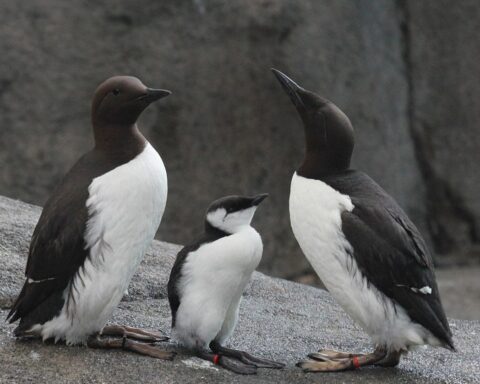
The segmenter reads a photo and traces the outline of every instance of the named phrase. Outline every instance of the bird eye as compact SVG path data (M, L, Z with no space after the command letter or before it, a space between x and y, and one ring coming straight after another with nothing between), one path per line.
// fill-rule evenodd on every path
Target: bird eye
M117 96L115 95L117 95L121 92L120 91L119 89L115 89L112 91L113 95Z

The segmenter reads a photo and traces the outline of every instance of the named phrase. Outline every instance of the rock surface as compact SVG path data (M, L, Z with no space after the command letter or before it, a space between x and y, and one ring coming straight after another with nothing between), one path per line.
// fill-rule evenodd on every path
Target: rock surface
M204 0L147 2L141 6L128 0L80 1L47 0L40 2L29 0L0 2L0 114L2 118L0 144L0 194L43 205L51 189L92 142L89 118L90 97L97 84L113 74L126 73L138 76L150 85L172 89L173 95L148 109L141 121L142 130L164 158L169 175L170 194L159 238L182 244L200 230L203 212L212 200L224 194L270 192L270 198L258 214L255 222L266 240L265 256L260 269L279 276L292 277L309 268L291 233L288 216L288 193L291 174L302 158L303 134L299 117L269 70L272 65L283 70L305 85L333 100L351 117L358 137L353 165L369 173L398 200L427 237L430 229L439 252L448 252L478 244L479 178L475 168L478 158L477 112L478 94L476 35L480 5L476 2L419 1L275 0Z
M363 369L359 371L333 374L305 374L294 365L308 353L323 347L329 347L347 350L366 351L370 348L367 336L353 324L325 291L255 273L245 294L240 313L240 321L230 344L256 354L286 362L287 366L283 371L260 370L258 375L246 377L232 374L202 361L181 350L173 362L164 362L124 352L91 350L84 347L68 347L61 345L45 345L38 341L16 341L12 335L13 326L0 321L0 382L18 383L35 382L76 383L136 383L140 382L159 383L206 383L219 382L242 383L410 383L477 383L480 376L478 357L480 350L480 322L474 321L450 320L458 352L454 353L441 349L426 349L410 353L396 369ZM128 295L120 304L111 321L169 332L170 317L165 286L178 246L155 241L133 280ZM0 197L0 316L4 320L9 306L23 283L23 273L30 237L40 212L40 208L6 198ZM173 342L163 346L172 349L178 348Z
M473 253L479 261L480 217L480 187L478 167L480 160L480 77L478 73L478 63L480 59L480 45L477 37L480 26L480 2L473 0L466 0L453 3L446 0L433 0L421 1L409 0L407 18L409 46L408 64L411 87L412 119L412 132L429 197L427 201L430 221L430 232L439 252Z
M480 320L480 266L467 266L436 269L436 276L440 293L445 311L448 317L453 317L468 320Z

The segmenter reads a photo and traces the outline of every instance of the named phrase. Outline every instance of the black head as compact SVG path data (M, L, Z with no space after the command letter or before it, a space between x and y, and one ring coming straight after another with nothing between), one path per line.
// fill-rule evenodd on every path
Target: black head
M171 94L169 90L147 88L138 78L127 76L116 76L108 79L98 86L95 92L92 104L92 120L95 126L109 125L126 126L135 124L138 118L145 108L153 102Z
M219 199L213 202L208 209L206 215L206 225L223 231L229 233L235 233L243 227L250 225L253 216L258 206L269 194L261 194L252 197L240 196L227 196Z
M305 177L316 178L326 174L340 172L349 168L354 145L354 132L350 120L335 104L300 86L287 76L276 69L271 69L295 106L304 124L306 141L306 150L304 162L297 173Z

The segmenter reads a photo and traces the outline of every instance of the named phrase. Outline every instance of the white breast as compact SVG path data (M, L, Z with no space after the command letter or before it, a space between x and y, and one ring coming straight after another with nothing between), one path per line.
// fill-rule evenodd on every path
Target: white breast
M325 285L334 291L342 291L345 286L344 278L350 280L349 276L344 276L344 268L345 250L351 248L341 232L341 213L346 210L350 211L354 208L349 197L341 194L319 180L308 179L294 174L291 185L290 202L290 216L293 232L304 253Z
M439 343L424 327L412 322L405 311L399 306L394 306L393 302L374 287L368 284L366 279L359 270L354 258L350 256L353 252L352 247L345 238L341 229L341 212L346 211L352 211L354 207L349 197L340 193L321 181L302 177L295 173L292 179L290 197L290 213L291 225L295 236L302 250L316 272L332 295L349 315L361 325L372 338L375 344L383 345L395 350L404 349L411 345L423 344L428 343L434 345Z
M178 283L181 302L176 317L175 336L185 345L189 347L205 347L214 339L222 342L228 338L235 328L241 296L253 272L260 262L263 247L260 235L249 225L239 232L202 246L197 251L190 253L182 271L182 277Z
M159 226L165 207L167 196L167 177L164 165L159 155L148 142L142 153L129 162L93 180L89 188L89 197L86 203L90 218L87 224L85 240L91 254L73 280L71 288L67 289L71 294L59 316L44 324L41 333L44 338L53 337L58 339L65 338L68 344L83 342L90 335L101 330L120 301L136 269L141 261Z

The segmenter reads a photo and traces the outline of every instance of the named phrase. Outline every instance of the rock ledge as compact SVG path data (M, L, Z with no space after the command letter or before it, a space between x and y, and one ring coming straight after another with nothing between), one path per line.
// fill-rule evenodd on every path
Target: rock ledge
M256 273L244 296L239 323L231 344L256 354L286 362L288 366L283 370L260 370L257 376L239 376L213 366L182 351L173 362L165 362L121 352L92 350L82 347L68 347L61 345L45 345L38 341L16 341L12 335L13 326L1 321L0 329L0 383L48 382L65 383L136 383L140 382L157 383L206 383L219 382L242 383L395 383L472 383L480 381L478 358L480 354L480 322L470 321L450 320L458 352L452 353L442 349L424 349L410 353L396 369L363 369L359 371L330 374L305 374L294 364L308 353L325 346L346 350L367 351L370 347L368 337L353 324L325 291ZM170 316L166 293L166 283L178 246L155 240L131 284L129 292L115 313L112 321L169 332ZM23 274L30 237L41 209L18 201L0 197L0 317L5 320L8 309L23 283ZM176 346L172 343L165 346L172 349Z

